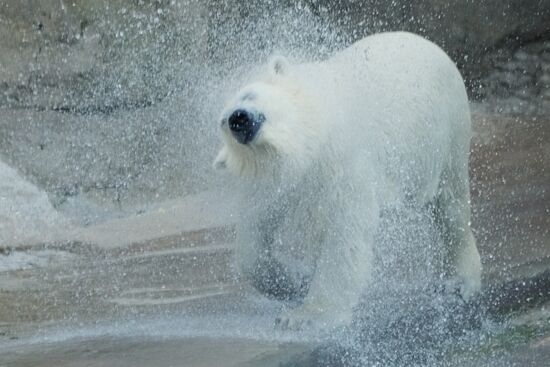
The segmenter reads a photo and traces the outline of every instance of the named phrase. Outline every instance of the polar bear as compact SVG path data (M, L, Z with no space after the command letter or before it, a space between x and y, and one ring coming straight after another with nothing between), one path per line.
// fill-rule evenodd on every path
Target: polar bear
M378 228L381 209L405 204L433 205L443 234L446 258L440 273L468 299L480 288L481 270L480 258L470 226L470 200L468 166L471 129L469 106L463 80L450 58L437 46L419 36L402 31L369 36L323 61L291 65L284 57L273 57L264 72L244 87L227 103L220 120L223 144L213 165L237 175L242 191L243 214L238 225L236 257L239 268L257 288L280 298L304 297L299 306L285 310L277 320L281 328L302 329L310 325L325 329L348 323L364 289L372 277L374 234Z

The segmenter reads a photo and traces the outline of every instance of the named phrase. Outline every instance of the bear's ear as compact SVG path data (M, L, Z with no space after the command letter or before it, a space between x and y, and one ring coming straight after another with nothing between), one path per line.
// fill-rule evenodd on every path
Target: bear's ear
M272 57L269 63L269 68L270 72L274 75L284 75L288 73L289 68L289 64L288 60L284 57L279 55Z

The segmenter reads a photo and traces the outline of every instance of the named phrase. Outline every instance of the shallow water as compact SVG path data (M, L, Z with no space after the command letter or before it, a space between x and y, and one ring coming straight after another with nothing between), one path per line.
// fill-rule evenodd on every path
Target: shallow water
M3 355L4 365L11 366L132 366L140 367L155 366L277 366L288 361L295 352L303 349L298 345L284 345L244 339L194 338L180 338L160 339L132 337L126 338L116 338L104 337L97 339L74 341L57 345L39 345L31 349L16 350Z
M46 328L25 339L14 339L0 345L0 366L115 366L255 366L259 367L282 366L288 367L305 366L521 366L546 366L550 352L550 314L546 312L546 321L530 328L492 325L488 325L461 338L449 337L453 344L437 350L426 347L421 336L415 346L403 344L403 335L399 336L400 342L393 344L390 336L380 331L381 339L367 346L358 346L355 337L333 336L321 340L311 336L273 331L270 317L235 315L184 318L172 316L153 319L137 319L125 322L118 321L102 324Z
M2 366L178 366L213 366L217 365L232 366L250 365L267 366L285 362L297 352L302 352L308 349L308 343L302 342L298 336L273 333L266 318L262 317L247 317L226 314L223 318L218 316L184 318L172 316L153 319L137 318L131 321L117 321L100 324L47 328L23 340L15 339L3 344L0 348Z

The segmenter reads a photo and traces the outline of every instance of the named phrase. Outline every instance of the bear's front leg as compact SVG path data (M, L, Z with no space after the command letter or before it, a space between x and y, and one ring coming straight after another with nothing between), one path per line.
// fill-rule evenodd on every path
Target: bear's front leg
M316 265L316 269L311 282L308 293L305 298L302 305L296 308L284 311L276 320L276 325L282 329L299 330L312 328L325 330L349 324L352 318L353 309L358 303L363 289L369 282L372 258L372 237L357 236L353 239L346 236L348 240L343 242L342 238L326 243Z

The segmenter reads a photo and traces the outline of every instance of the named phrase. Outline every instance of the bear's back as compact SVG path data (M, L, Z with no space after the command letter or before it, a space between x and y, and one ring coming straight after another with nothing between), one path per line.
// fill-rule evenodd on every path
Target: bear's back
M463 80L452 60L436 45L414 34L403 32L392 32L368 36L323 62L304 65L310 89L320 101L321 116L327 116L324 128L331 130L329 144L343 146L347 149L335 148L326 151L338 151L345 159L360 162L353 167L360 167L363 162L376 162L383 174L397 186L405 186L414 191L414 187L424 187L429 191L436 190L429 183L438 181L446 159L450 160L456 149L469 149L470 129L469 106ZM435 156L443 159L434 160Z

